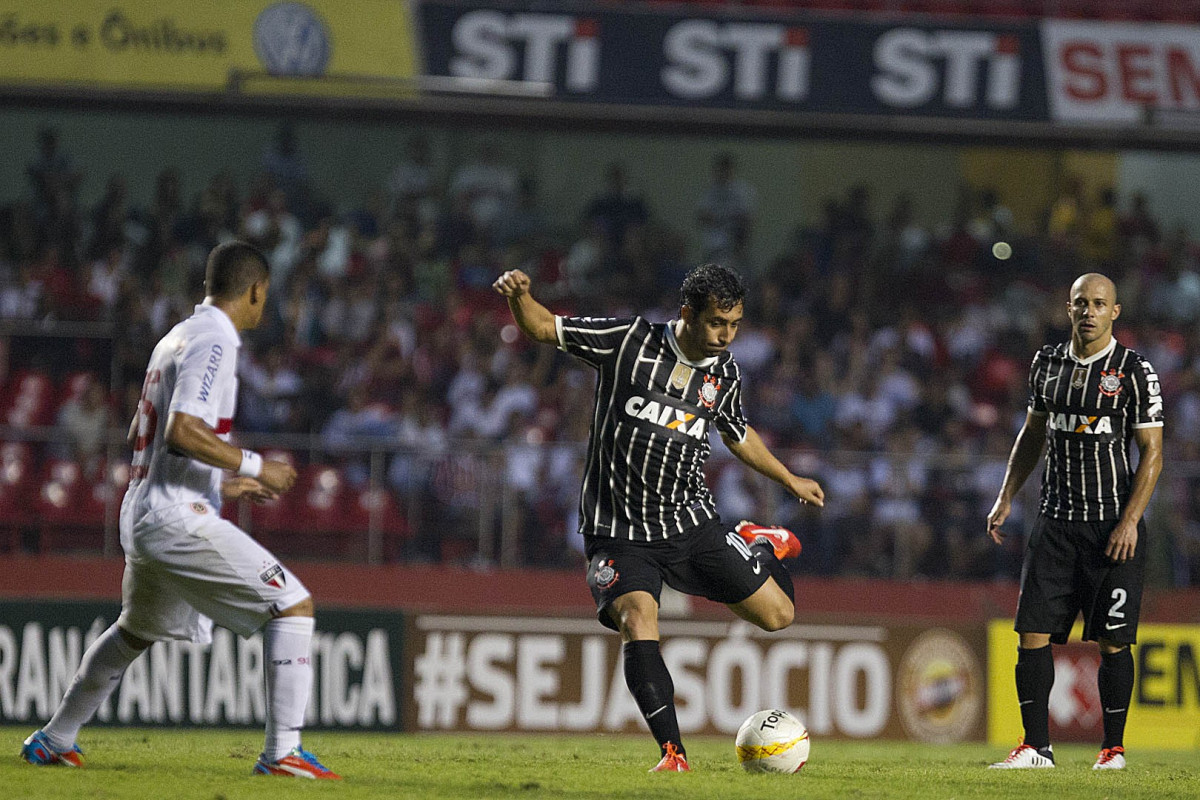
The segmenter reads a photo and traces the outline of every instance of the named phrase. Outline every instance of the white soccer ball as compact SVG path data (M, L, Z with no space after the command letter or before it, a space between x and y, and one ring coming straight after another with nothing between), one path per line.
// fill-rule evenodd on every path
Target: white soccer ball
M747 772L793 773L799 771L808 760L810 749L810 739L806 727L798 717L784 710L772 709L757 712L749 717L739 729L736 740L736 749L738 760Z

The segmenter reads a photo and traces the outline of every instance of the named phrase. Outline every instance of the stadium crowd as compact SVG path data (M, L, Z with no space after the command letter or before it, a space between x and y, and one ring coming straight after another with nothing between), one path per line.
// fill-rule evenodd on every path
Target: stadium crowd
M1117 338L1146 355L1162 376L1167 412L1167 470L1151 512L1152 580L1162 585L1200 585L1200 269L1196 248L1183 230L1164 230L1140 196L1086 195L1081 182L1068 180L1036 231L1019 230L996 193L962 188L954 215L931 226L914 219L911 197L879 198L864 184L825 200L821 221L797 229L785 249L763 264L752 259L756 198L729 155L714 160L711 186L693 204L695 231L670 226L636 193L629 165L614 164L579 220L540 203L536 175L520 175L492 143L444 176L436 173L427 139L413 135L405 158L358 208L335 209L314 185L292 129L283 124L255 176L213 175L197 197L183 197L178 169L163 169L151 198L131 198L124 175L113 174L95 207L80 207L79 183L102 166L75 162L47 127L29 164L26 194L4 199L0 227L0 321L98 322L112 338L23 340L7 349L5 403L16 375L33 369L60 381L91 371L97 378L55 409L61 441L48 450L77 459L86 472L102 462L106 430L123 428L138 400L150 346L201 297L204 256L219 241L242 236L268 253L272 279L269 315L243 348L237 430L248 435L313 434L320 446L297 449L297 460L333 464L350 487L381 482L411 513L416 534L387 558L430 559L470 556L451 543L485 525L516 529L521 564L576 567L578 546L572 534L593 374L561 354L527 346L489 285L503 269L519 267L532 275L540 298L559 314L675 316L680 279L697 259L724 261L744 271L751 289L744 326L733 349L747 377L746 414L771 445L823 483L829 500L823 513L801 510L715 447L710 478L723 516L793 525L806 544L798 571L907 578L1012 579L1018 574L1022 536L999 550L985 537L984 518L1000 484L1013 434L1024 418L1027 367L1038 346L1068 338L1066 288L1078 273L1097 268L1115 279L1123 307ZM482 520L483 508L503 493L504 512ZM387 453L381 462L355 450L365 444Z

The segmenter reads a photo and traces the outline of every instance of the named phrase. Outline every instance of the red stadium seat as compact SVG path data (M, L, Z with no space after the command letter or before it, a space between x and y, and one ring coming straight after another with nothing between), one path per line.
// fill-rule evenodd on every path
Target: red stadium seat
M52 424L55 409L53 383L47 374L34 371L26 371L16 374L7 389L0 418L4 424L19 428L26 428Z
M381 556L386 561L398 560L401 556L404 543L410 538L411 530L407 518L393 493L386 489L364 489L352 492L351 515L355 529L369 533L373 524L380 533L381 541Z
M19 550L24 533L34 520L29 501L36 490L36 472L33 465L30 446L26 443L8 442L0 446L0 551L11 552Z
M255 506L252 512L253 534L276 554L298 557L345 557L353 552L365 553L366 528L361 526L363 517L356 515L355 498L338 468L327 465L312 465L302 470L293 489L278 501Z
M64 550L103 551L106 505L112 498L107 481L102 478L97 481L87 480L78 462L67 460L53 460L47 466L31 505L37 520L39 549L42 553Z

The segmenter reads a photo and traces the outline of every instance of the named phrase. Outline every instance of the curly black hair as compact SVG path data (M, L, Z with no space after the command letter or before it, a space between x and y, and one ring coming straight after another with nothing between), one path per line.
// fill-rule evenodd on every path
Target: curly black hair
M714 263L707 263L693 269L685 278L681 287L681 303L691 308L698 314L703 312L708 306L710 296L716 308L726 312L745 300L746 288L739 274L730 268Z

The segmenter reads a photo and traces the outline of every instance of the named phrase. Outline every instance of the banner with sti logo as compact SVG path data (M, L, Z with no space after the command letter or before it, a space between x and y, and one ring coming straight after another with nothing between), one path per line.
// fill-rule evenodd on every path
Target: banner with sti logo
M682 13L632 9L616 11L592 4L563 3L553 6L478 1L422 0L418 23L427 74L472 79L504 79L552 84L556 100L658 106L681 106L756 110L1010 120L1045 120L1046 104L1038 30L1033 24L985 22L980 25L852 22L805 14L772 15L747 11Z

